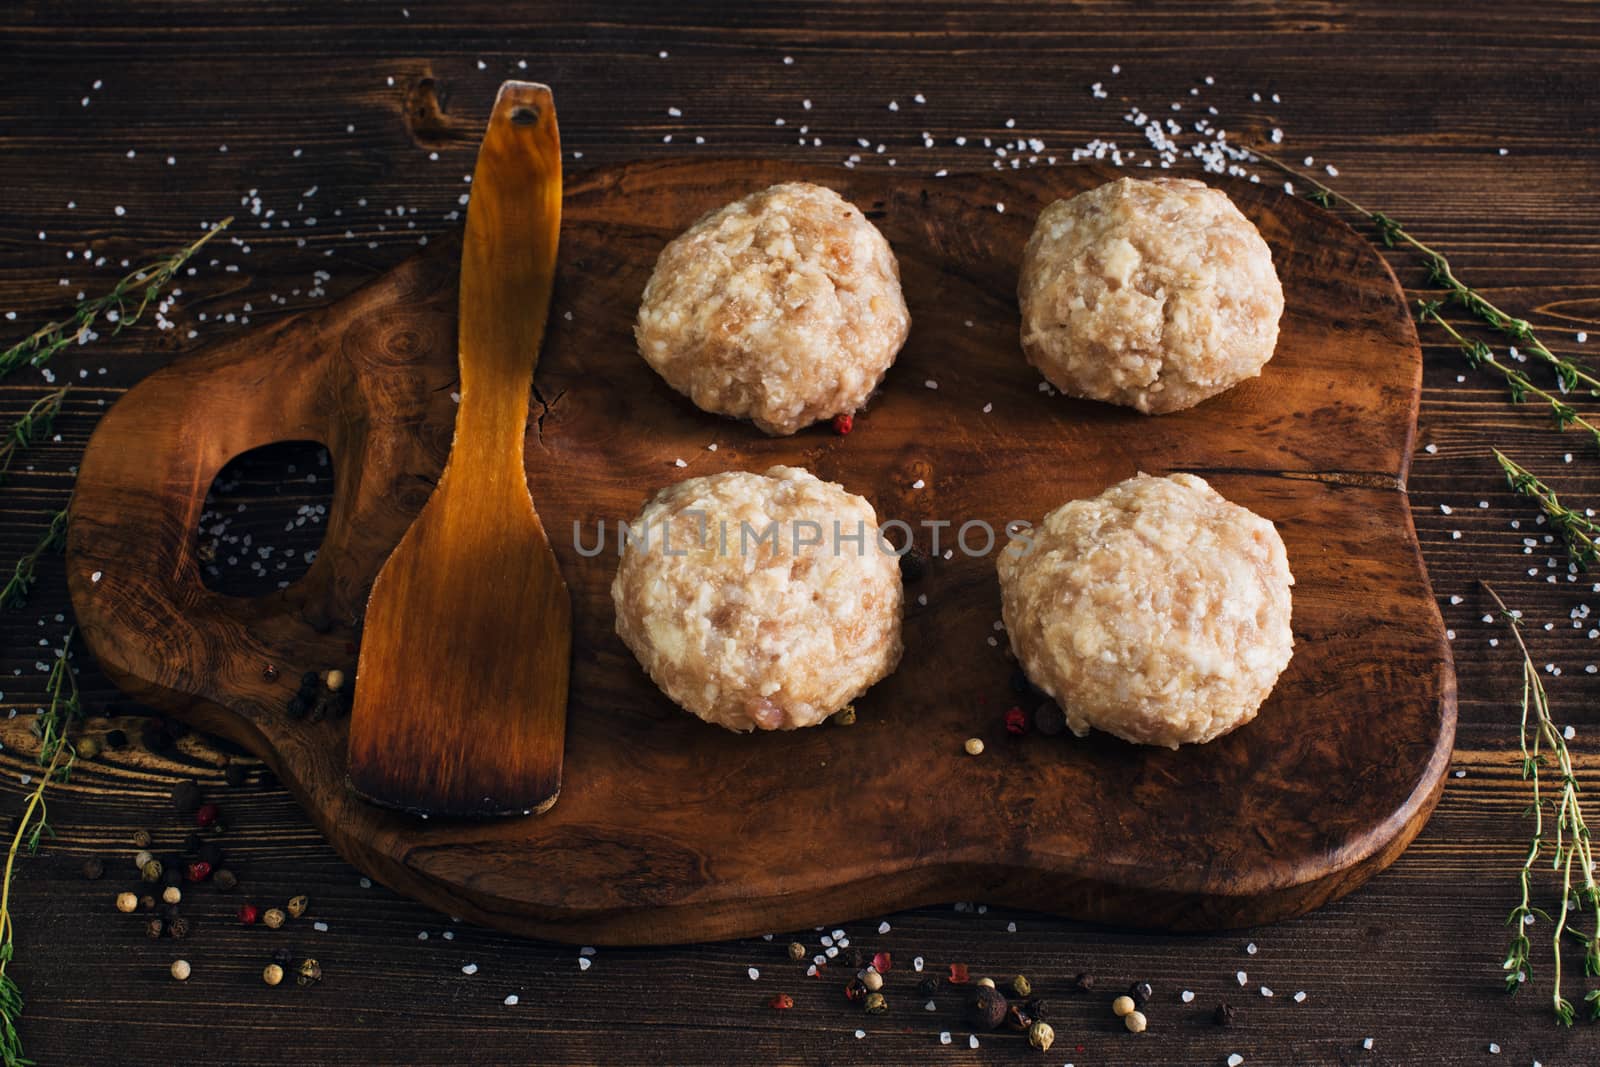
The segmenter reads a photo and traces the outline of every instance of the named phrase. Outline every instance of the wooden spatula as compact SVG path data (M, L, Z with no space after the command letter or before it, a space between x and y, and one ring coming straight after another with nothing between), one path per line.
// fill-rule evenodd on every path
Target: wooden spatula
M559 137L551 92L543 85L511 81L501 87L479 152L471 192L460 275L459 342L460 400L451 455L431 498L376 577L365 614L349 740L349 778L354 790L377 803L427 814L486 815L538 812L555 803L561 782L571 638L570 596L526 485L524 445L533 372L545 325L554 277L562 197Z

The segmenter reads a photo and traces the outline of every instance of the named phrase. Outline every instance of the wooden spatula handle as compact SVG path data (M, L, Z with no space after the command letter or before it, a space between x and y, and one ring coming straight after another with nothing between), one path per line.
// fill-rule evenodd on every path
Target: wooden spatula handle
M559 134L550 89L537 83L507 82L500 89L478 157L468 215L460 279L460 349L461 401L456 433L457 445L472 448L474 455L452 456L451 467L456 473L489 471L516 481L524 477L523 448L533 373L546 322L556 263L562 192ZM483 462L487 453L497 462Z

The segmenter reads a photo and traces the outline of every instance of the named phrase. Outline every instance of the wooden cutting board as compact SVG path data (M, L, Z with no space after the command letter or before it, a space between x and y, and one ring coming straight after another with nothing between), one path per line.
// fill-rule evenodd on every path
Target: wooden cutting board
M1420 557L1404 490L1420 389L1420 352L1403 296L1384 261L1350 229L1313 206L1258 184L1219 181L1270 242L1288 299L1277 355L1262 376L1190 411L1156 418L1045 394L1019 352L1015 282L1021 250L1041 206L1116 176L1096 168L1053 168L924 179L888 170L835 170L774 162L692 160L601 168L569 184L559 277L526 446L530 486L573 594L575 631L565 790L547 815L480 822L424 820L365 805L344 787L345 721L292 721L284 710L301 671L350 664L368 585L438 477L452 428L457 246L443 241L346 298L181 360L133 388L102 421L82 462L69 539L69 584L81 630L103 669L133 697L246 745L269 762L342 854L376 879L459 917L543 937L593 943L677 943L827 924L931 902L975 899L1148 928L1215 929L1293 916L1349 891L1393 860L1417 833L1439 797L1455 731L1455 683L1449 649ZM871 499L881 518L1026 520L1137 472L1192 471L1280 526L1294 573L1295 656L1256 721L1217 742L1176 752L1108 739L1006 735L1001 714L1013 701L993 561L957 555L908 588L903 664L859 702L857 725L742 737L698 722L660 696L613 632L614 537L598 557L577 552L572 527L629 519L658 487L689 476L796 463ZM895 246L913 319L910 339L880 393L843 438L823 425L782 440L701 412L662 383L635 352L630 327L658 250L704 211L781 179L824 181L861 206ZM282 440L320 440L333 453L336 484L322 551L303 579L276 595L236 600L201 586L195 529L209 485L231 456ZM974 734L989 746L980 759L961 753Z

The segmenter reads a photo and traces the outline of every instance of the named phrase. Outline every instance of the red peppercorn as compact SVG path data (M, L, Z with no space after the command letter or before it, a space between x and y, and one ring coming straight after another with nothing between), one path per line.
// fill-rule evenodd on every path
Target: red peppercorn
M793 997L787 994L778 994L771 998L769 1002L769 1007L776 1010L788 1010L792 1008L794 1004Z
M881 974L887 974L892 968L892 955L888 952L877 952L872 958L872 965L875 970Z
M963 984L969 981L969 973L967 965L963 963L953 963L949 965L949 977L948 979L951 984Z
M212 870L211 864L203 860L196 860L186 864L185 875L190 882L201 882L210 877Z
M1024 735L1027 731L1027 725L1025 713L1020 707L1013 706L1005 712L1004 722L1007 732L1013 735Z
M216 823L220 814L218 806L214 803L208 802L200 806L196 811L195 820L198 827L203 828L209 827Z
M835 417L832 424L835 432L840 435L847 435L852 431L854 418L852 414L842 414Z
M269 683L276 681L279 676L279 673L274 665L268 663L263 667L262 674L263 680Z
M246 903L238 909L238 917L240 922L245 925L252 925L256 923L259 917L259 910L257 906L253 904Z

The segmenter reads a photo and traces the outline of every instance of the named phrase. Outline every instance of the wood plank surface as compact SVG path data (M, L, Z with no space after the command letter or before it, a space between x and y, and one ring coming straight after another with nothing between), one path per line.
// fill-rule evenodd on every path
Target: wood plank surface
M701 151L930 171L989 164L1004 139L1041 139L1040 163L1098 139L1145 151L1129 109L1187 120L1211 106L1236 139L1284 130L1283 156L1336 166L1338 188L1403 220L1497 302L1530 318L1556 352L1584 356L1576 332L1600 327L1600 219L1586 208L1600 183L1592 72L1600 32L1589 4L1171 4L782 6L729 12L723 5L273 4L16 4L0 16L0 114L0 316L10 338L110 284L119 268L198 236L201 222L238 212L233 237L184 278L168 332L148 324L61 355L55 376L77 384L52 439L27 456L0 492L0 561L23 553L70 490L72 469L104 405L174 354L347 293L431 240L456 231L477 135L499 81L518 74L564 87L561 119L570 168ZM1526 791L1513 762L1517 662L1475 583L1486 578L1525 615L1560 718L1573 724L1581 784L1600 793L1600 753L1588 577L1571 581L1527 503L1508 492L1487 449L1497 444L1582 505L1600 498L1593 448L1519 408L1426 328L1423 408L1409 484L1414 520L1455 651L1461 703L1454 771L1435 817L1397 864L1351 897L1291 923L1212 938L1115 932L1008 910L925 909L849 926L851 946L1001 975L1022 969L1062 1010L1049 1058L1000 1033L970 1050L950 991L927 1013L905 974L891 973L891 1014L867 1018L784 956L789 935L671 950L602 950L585 971L574 951L471 928L359 881L276 785L223 785L218 745L192 733L156 753L140 744L141 718L83 658L86 700L130 734L130 746L82 767L51 802L55 838L18 873L16 976L30 999L22 1036L41 1063L283 1062L1222 1063L1234 1051L1251 1063L1501 1062L1592 1063L1594 1030L1558 1031L1536 992L1505 998L1498 968L1525 835ZM143 826L170 848L187 832L165 797L188 774L222 804L238 891L191 893L193 979L181 986L165 977L175 942L153 942L109 901L131 876L131 832ZM254 574L239 546L221 545L217 584L271 589L318 540L327 485L288 481L281 462L241 467L216 503L247 510L228 527L283 547ZM7 804L16 812L34 747L27 720L43 693L42 663L67 626L61 562L49 560L32 606L0 620L0 732ZM1079 971L1111 987L1144 977L1157 987L1149 1033L1119 1032L1101 997L1071 994ZM257 974L278 945L317 955L328 977L316 990L264 987ZM229 918L239 899L271 901L309 892L313 913L283 932L240 927ZM34 371L0 382L0 418L7 426L45 386ZM1421 296L1427 277L1412 258L1389 254L1400 280ZM1217 997L1238 1005L1239 1025L1223 1032L1207 1021ZM77 869L87 855L105 855L113 875L85 883ZM777 991L797 999L787 1014L765 1007Z

